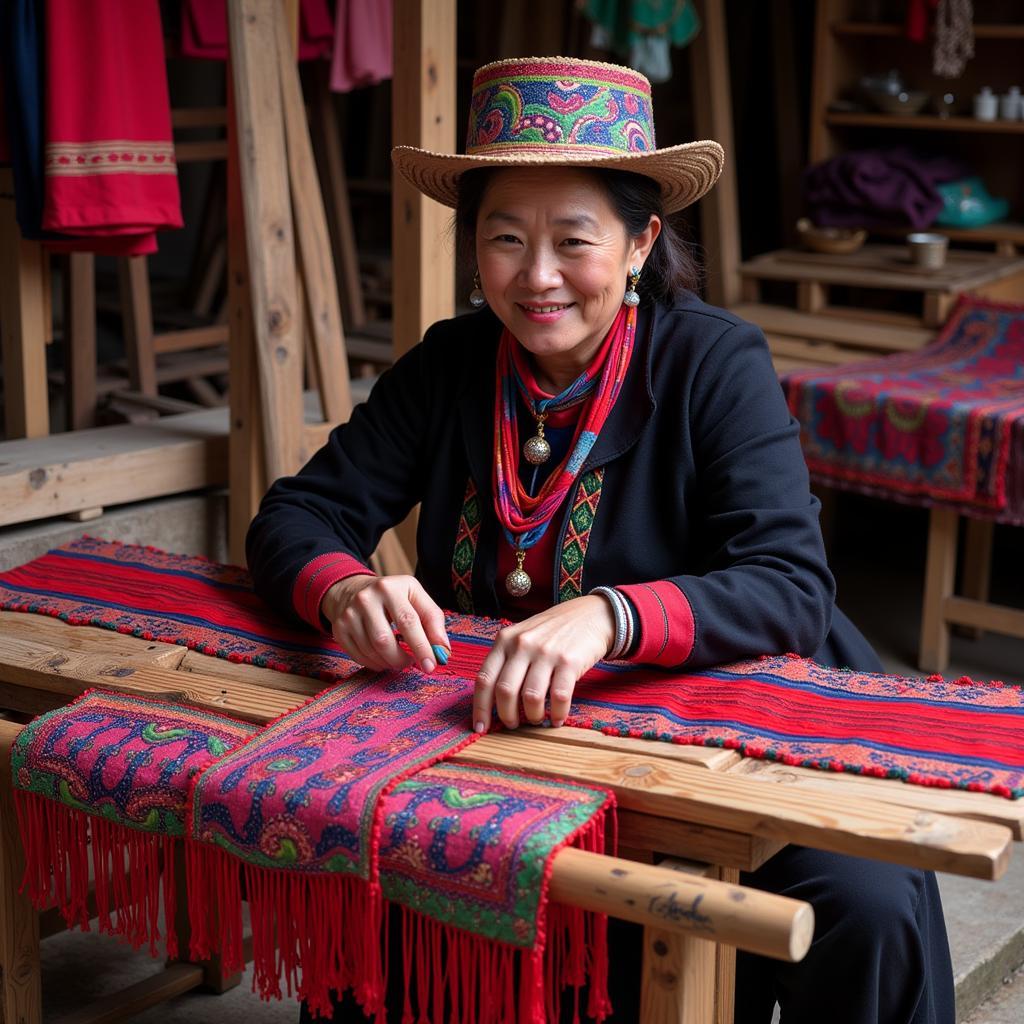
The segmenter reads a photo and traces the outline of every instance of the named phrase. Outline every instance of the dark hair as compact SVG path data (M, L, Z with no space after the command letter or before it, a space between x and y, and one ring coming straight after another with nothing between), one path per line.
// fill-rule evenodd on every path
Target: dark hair
M657 299L672 299L684 290L697 290L700 279L698 265L687 243L666 219L660 187L654 180L636 173L614 169L594 168L579 168L593 176L602 186L630 238L638 237L647 226L653 214L661 219L661 230L648 256L639 288L642 293ZM455 223L458 255L471 265L475 257L475 237L477 217L488 184L496 168L479 168L464 172L459 179Z

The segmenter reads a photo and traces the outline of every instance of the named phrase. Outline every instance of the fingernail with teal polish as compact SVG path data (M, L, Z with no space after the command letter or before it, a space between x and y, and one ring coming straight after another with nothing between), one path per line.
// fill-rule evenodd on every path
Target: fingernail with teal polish
M450 652L447 648L436 644L432 646L432 650L436 657L438 664L443 666L447 664L450 656Z

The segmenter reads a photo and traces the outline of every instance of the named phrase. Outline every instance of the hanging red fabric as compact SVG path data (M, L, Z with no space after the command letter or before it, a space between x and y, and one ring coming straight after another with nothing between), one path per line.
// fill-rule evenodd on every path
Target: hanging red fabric
M161 18L157 0L136 0L130 6L101 0L46 0L45 197L42 228L84 237L80 241L62 243L67 248L124 252L153 251L155 230L183 226L172 135Z

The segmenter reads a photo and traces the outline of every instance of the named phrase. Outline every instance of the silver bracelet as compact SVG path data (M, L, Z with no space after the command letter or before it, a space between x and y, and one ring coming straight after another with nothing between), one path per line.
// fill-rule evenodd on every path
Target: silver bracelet
M591 590L590 594L598 594L605 598L611 606L615 622L615 637L611 647L605 656L609 661L620 657L631 646L633 634L633 627L632 616L629 608L622 596L614 588L599 586Z

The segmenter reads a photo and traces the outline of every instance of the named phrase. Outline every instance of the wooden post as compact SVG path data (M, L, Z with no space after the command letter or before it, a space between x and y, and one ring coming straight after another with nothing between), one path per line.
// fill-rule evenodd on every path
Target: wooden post
M65 396L67 407L67 429L78 430L95 426L97 398L96 387L96 352L95 256L91 253L72 253L67 257L65 285Z
M157 389L152 307L148 276L148 262L145 255L119 258L118 262L123 330L131 386L133 390L146 395L157 395Z
M703 0L699 7L703 26L692 45L692 62L691 93L695 98L695 122L698 137L718 141L725 149L725 167L715 187L701 202L703 244L707 254L707 298L713 304L729 307L741 301L741 284L738 268L741 260L736 172L736 152L733 141L732 110L724 0Z
M229 479L228 546L230 560L236 564L245 565L245 535L266 486L262 449L262 422L254 370L256 351L253 329L244 218L238 162L239 133L234 107L234 92L229 74L227 86L228 104L227 214L228 240L229 378L230 425L229 430Z
M45 348L49 329L45 318L49 303L45 294L47 276L44 272L45 255L39 243L27 241L22 238L16 219L12 177L9 168L0 177L0 338L2 342L2 375L3 379L6 435L8 439L42 437L49 435L49 416Z
M39 948L39 918L26 895L19 892L24 869L24 858L13 804L10 749L23 726L10 721L0 720L0 986L0 1019L11 1024L41 1024L42 1018Z
M454 152L456 145L456 0L395 0L393 11L392 140L395 145L413 145L440 152ZM454 315L455 254L450 251L447 232L453 211L425 197L393 170L392 175L393 350L396 359L417 344L430 324ZM397 529L410 562L414 562L417 509Z
M456 0L394 0L394 74L392 90L392 132L394 145L416 145L433 151L454 152L456 144L455 105L456 39ZM393 344L396 358L415 345L433 322L454 315L454 255L448 248L447 230L453 212L421 194L393 171L392 229L393 279Z
M957 553L957 534L959 517L955 511L934 506L931 510L926 562L926 570L918 663L921 671L942 672L948 667L950 630L945 614L945 603L953 593Z
M960 590L964 597L984 603L988 601L990 584L994 527L994 521L967 517L962 582ZM977 641L984 635L981 629L974 627L960 627L959 631Z

